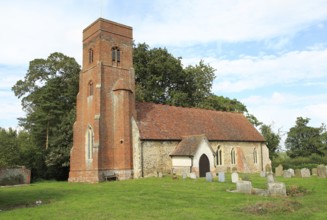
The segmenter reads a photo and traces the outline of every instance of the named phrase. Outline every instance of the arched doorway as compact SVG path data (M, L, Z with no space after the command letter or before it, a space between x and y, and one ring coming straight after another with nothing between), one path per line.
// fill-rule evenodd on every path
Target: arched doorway
M199 164L199 171L200 177L204 177L206 176L206 172L210 172L210 165L208 157L204 154L200 157Z

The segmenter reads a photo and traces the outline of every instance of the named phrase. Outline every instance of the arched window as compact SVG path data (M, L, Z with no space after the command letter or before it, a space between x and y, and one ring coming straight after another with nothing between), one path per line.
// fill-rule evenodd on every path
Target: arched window
M93 50L91 47L88 52L89 52L89 62L90 64L93 63Z
M232 148L231 153L231 164L236 164L236 157L234 148Z
M120 62L121 61L120 50L118 47L113 47L111 51L112 55L112 60L113 64L114 64L118 65Z
M91 96L94 94L94 88L92 80L90 82L89 80L88 87L88 95Z
M92 152L94 139L94 135L92 127L89 125L87 129L86 136L86 158L88 159L92 159Z
M253 150L253 158L254 164L257 164L258 160L257 159L257 151L255 147Z
M221 146L218 146L216 153L216 164L218 165L222 165L223 164L222 160L223 160L222 154L222 150Z

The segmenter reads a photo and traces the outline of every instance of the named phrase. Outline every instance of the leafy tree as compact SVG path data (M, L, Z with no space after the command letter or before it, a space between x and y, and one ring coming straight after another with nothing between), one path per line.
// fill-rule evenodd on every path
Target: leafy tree
M25 76L24 80L19 80L12 88L15 94L18 98L22 98L22 104L23 108L26 112L26 118L19 118L19 123L30 133L34 144L43 156L38 159L42 159L43 163L50 160L49 157L54 157L54 153L62 156L62 152L65 152L66 157L64 157L67 161L62 163L58 161L57 165L59 166L57 170L63 165L67 167L69 164L69 150L72 145L72 139L69 133L65 133L69 141L59 143L57 138L62 136L62 123L69 123L70 128L72 128L74 114L76 102L76 97L78 90L78 84L80 68L75 59L64 55L61 53L53 53L46 59L36 59L30 62L29 68ZM51 174L50 176L56 177L56 174ZM67 150L58 150L63 148ZM47 174L45 170L44 175Z
M247 112L247 110L246 106L242 103L235 99L230 99L227 97L219 96L212 94L200 101L198 107L208 109L224 111L233 112Z
M16 166L20 164L20 156L19 149L17 141L17 132L14 130L10 128L8 130L1 128L0 129L0 153L1 151L0 158L0 168L3 167L7 167Z
M271 125L267 125L263 124L260 128L261 133L264 137L266 141L266 144L269 150L269 156L271 160L277 156L277 153L278 151L281 138L278 132L277 134L272 131Z
M159 48L149 49L149 46L143 43L136 46L134 46L133 56L135 72L136 90L136 98L138 101L142 101L189 107L195 107L199 105L200 101L209 96L214 76L214 69L202 61L198 64L194 66L189 66L184 69L181 63L181 58L176 58L169 53L166 49Z
M326 146L323 141L323 133L326 131L323 125L317 128L308 126L310 119L306 118L298 117L295 126L291 128L287 134L288 135L286 140L285 145L288 150L288 154L291 158L300 157L300 156L305 157L309 156L312 154L317 154L322 156L324 155L323 150Z

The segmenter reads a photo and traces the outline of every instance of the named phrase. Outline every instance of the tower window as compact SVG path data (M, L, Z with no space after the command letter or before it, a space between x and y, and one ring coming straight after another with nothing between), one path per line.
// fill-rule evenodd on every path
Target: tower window
M90 64L93 63L93 50L91 47L89 50L89 62Z
M89 96L93 96L94 92L94 88L93 83L92 81L89 81L88 86L88 91L89 95L88 93Z
M234 148L232 148L231 153L231 164L236 164L236 157Z
M117 64L118 65L120 63L121 59L120 49L117 47L113 47L111 51L112 56L112 60L113 64Z
M86 158L88 159L92 159L92 151L94 139L94 135L92 127L89 125L87 129L86 138Z

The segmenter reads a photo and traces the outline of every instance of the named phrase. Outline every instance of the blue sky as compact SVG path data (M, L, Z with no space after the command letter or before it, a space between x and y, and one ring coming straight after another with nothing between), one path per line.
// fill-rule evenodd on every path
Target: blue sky
M202 59L216 69L216 77L213 88L215 94L238 99L246 105L249 111L266 124L273 124L273 129L287 132L298 116L311 118L310 126L319 126L323 123L327 124L327 0L249 0L245 1L235 0L122 0L118 1L102 0L59 0L53 1L29 0L12 0L0 2L0 25L2 30L0 36L0 128L17 127L17 117L24 117L20 103L11 90L16 81L24 77L30 61L36 58L46 58L50 53L58 51L75 58L81 64L82 46L82 30L96 19L101 17L128 25L133 27L135 43L146 43L153 47L166 47L175 57L182 56L184 65L195 64Z

